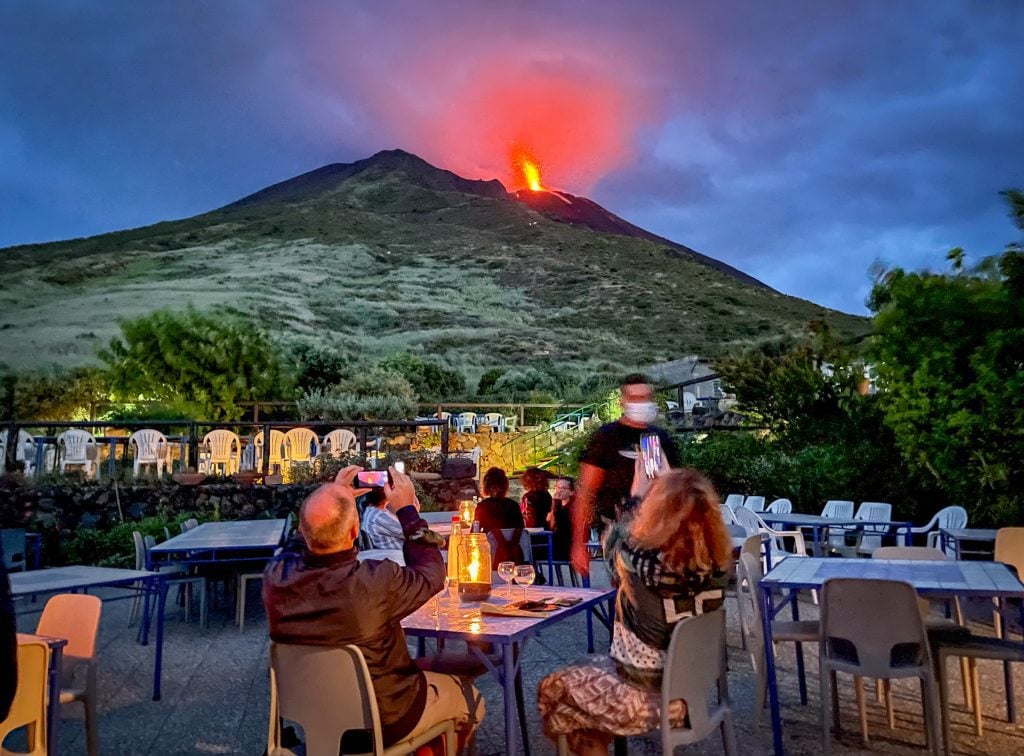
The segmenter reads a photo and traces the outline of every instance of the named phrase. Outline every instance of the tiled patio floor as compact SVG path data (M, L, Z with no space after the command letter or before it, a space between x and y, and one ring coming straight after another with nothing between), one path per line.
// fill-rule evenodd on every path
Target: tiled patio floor
M134 643L134 630L127 627L128 601L105 602L101 630L100 705L100 751L105 754L240 754L259 756L265 749L268 703L268 638L256 584L249 595L248 623L242 634L233 623L233 608L223 605L211 611L209 627L202 633L195 623L185 624L177 607L169 608L166 638L163 701L151 701L152 649ZM981 686L985 710L985 734L983 740L974 739L971 718L963 708L958 672L951 666L954 702L953 725L955 752L975 754L1024 754L1024 728L1006 723L1001 665L983 662ZM584 618L576 616L530 643L524 658L523 668L532 753L553 754L553 746L543 737L535 703L536 685L545 674L586 654ZM820 752L815 645L807 646L809 705L799 705L793 645L780 646L780 664L787 753L815 754ZM736 713L737 735L742 756L770 754L771 736L766 712L757 727L752 713L754 679L749 659L740 646L733 601L728 601L729 623L730 689ZM887 729L884 708L868 693L872 741L869 751L889 756L925 752L919 692L916 683L895 683L896 729ZM490 710L477 742L479 754L504 754L501 691L495 683L489 677L478 681ZM857 734L853 687L847 678L840 693L846 731L834 749L834 753L863 753ZM78 707L71 706L60 729L60 752L68 755L85 753L85 739ZM639 738L629 742L630 753L659 753L659 745ZM720 740L711 739L687 752L714 754L722 753ZM32 631L37 614L19 618L19 630ZM1016 687L1018 699L1024 706L1024 676L1018 670ZM607 632L597 626L598 650L607 650ZM808 604L802 616L814 617L814 608ZM602 575L595 575L595 583L608 583Z

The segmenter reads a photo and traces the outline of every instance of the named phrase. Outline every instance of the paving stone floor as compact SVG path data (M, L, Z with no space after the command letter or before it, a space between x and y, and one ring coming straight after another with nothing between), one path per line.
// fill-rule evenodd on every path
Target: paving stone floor
M151 701L153 648L134 643L134 629L127 627L128 601L105 601L100 636L99 710L101 754L240 754L259 756L265 749L268 705L268 641L258 585L252 585L249 597L245 632L238 632L231 603L211 609L208 629L201 631L195 622L185 623L177 605L168 609L162 701ZM896 728L888 730L884 708L868 693L871 745L863 749L856 731L856 713L852 683L841 677L841 704L845 730L833 751L839 754L870 752L895 755L925 752L919 689L915 682L895 682ZM952 665L954 750L958 754L1024 754L1024 727L1007 723L1000 664L981 662L985 722L984 738L975 739L971 718L963 707L958 668ZM553 746L543 736L535 707L537 683L545 674L586 654L585 620L580 615L544 632L530 643L522 661L532 754L553 754ZM809 705L799 703L793 644L785 644L778 650L787 754L819 754L817 645L807 646ZM758 725L753 714L754 678L749 658L740 646L734 602L728 601L729 686L735 709L738 742L742 756L771 753L771 731L766 712ZM478 754L505 754L501 689L488 677L477 682L490 709L478 738ZM79 707L68 707L59 732L60 753L71 756L87 752ZM629 740L629 753L650 754L661 752L657 743L638 738ZM686 752L722 754L721 740L714 738ZM38 615L28 614L19 617L19 630L32 631ZM607 650L608 632L596 625L598 651ZM1017 697L1024 707L1024 674L1016 672ZM815 617L815 606L801 604L803 618ZM595 584L608 584L605 575L595 574ZM982 624L975 629L991 632L991 626ZM975 616L987 615L980 606Z

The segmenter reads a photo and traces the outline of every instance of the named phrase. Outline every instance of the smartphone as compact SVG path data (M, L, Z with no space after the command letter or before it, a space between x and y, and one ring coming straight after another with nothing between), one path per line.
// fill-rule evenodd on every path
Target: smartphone
M405 474L405 465L404 461L399 460L394 463L394 469L401 474Z
M641 435L640 444L640 454L644 470L648 478L653 478L656 474L660 466L661 450L660 437L656 434L649 433Z
M365 470L357 472L357 481L361 486L378 487L384 487L389 481L387 470Z

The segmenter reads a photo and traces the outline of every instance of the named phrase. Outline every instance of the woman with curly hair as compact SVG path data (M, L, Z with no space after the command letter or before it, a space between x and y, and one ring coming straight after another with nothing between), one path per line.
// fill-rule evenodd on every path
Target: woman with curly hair
M631 519L617 523L605 538L605 555L611 575L619 588L610 655L596 656L548 675L538 686L538 703L547 736L553 739L565 734L573 754L607 754L608 743L616 736L640 735L658 727L663 714L676 726L682 726L686 716L685 701L673 701L668 712L660 712L660 689L666 654L674 626L684 618L719 609L723 605L727 574L732 558L732 543L713 484L702 474L691 469L663 470L651 483L638 463L632 493L642 498Z
M552 508L552 497L548 491L549 483L549 474L535 467L531 467L524 471L521 479L521 483L525 492L522 498L521 508L526 528L543 528L549 530L548 516Z

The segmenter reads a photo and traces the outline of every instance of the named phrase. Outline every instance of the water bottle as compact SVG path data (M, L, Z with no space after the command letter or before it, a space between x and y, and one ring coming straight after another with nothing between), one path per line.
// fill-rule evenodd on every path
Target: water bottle
M451 531L448 546L448 556L447 573L450 583L454 585L458 582L458 544L461 538L461 522L459 516L454 516L451 522Z

